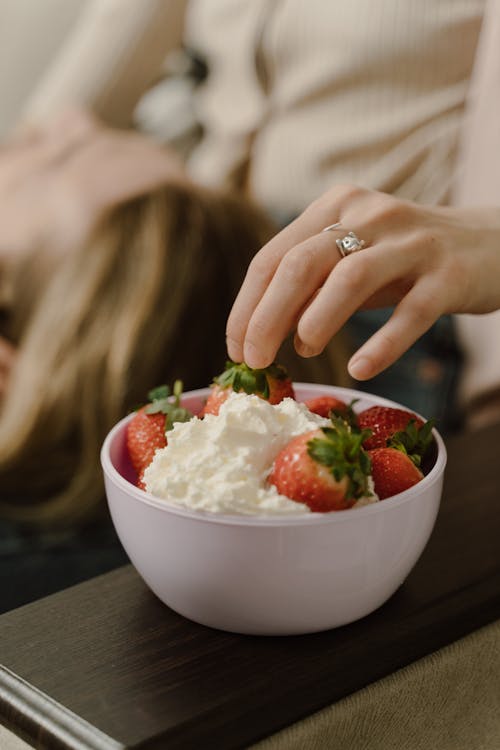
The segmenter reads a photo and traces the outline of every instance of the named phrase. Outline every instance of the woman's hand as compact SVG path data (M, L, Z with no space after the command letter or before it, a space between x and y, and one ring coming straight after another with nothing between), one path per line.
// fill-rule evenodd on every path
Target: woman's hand
M250 266L229 318L227 328L228 355L235 361L244 361L252 367L264 367L272 362L282 342L290 331L295 331L295 349L304 357L317 356L353 313L360 309L397 305L391 317L351 358L348 372L359 381L371 378L393 363L444 313L483 313L500 308L500 207L463 209L421 206L380 193L353 187L336 187L316 201L258 252ZM364 248L342 258L336 245L351 230L366 243ZM321 232L324 227L341 222L339 230Z

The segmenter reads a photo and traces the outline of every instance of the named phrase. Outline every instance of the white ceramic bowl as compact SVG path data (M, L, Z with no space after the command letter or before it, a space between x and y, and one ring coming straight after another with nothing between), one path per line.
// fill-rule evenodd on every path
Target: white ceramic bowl
M276 635L300 634L324 630L346 624L367 615L385 602L403 582L420 556L432 531L440 503L446 456L444 443L436 430L437 456L434 466L421 482L404 492L383 501L368 506L325 514L302 514L291 517L254 517L213 514L176 507L137 488L125 444L125 432L130 416L122 420L110 431L103 445L101 457L110 512L119 537L131 561L148 586L169 607L193 621L219 629L247 634ZM296 399L303 400L322 394L331 394L347 401L358 397L357 411L376 404L403 407L399 404L354 390L328 386L296 383ZM208 395L208 388L184 394L183 403L196 413Z

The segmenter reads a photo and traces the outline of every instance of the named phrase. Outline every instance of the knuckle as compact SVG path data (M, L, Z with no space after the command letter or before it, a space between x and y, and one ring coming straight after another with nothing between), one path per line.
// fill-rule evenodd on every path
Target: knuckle
M388 354L395 351L398 351L400 347L400 343L395 335L389 330L381 329L379 333L380 339L379 343L380 343L378 355L372 354L373 359L378 356L378 364L383 361Z
M248 325L247 334L246 339L252 343L261 342L263 334L267 333L268 325L267 317L256 312L253 316Z
M369 268L365 258L359 253L347 257L337 264L334 270L338 282L343 288L344 293L350 295L357 293L366 285L368 278Z
M337 184L330 188L324 193L312 202L304 212L306 214L314 213L333 220L338 220L338 213L345 205L357 199L361 196L368 192L365 189L353 184Z
M399 223L409 221L410 217L411 209L405 201L398 200L391 196L383 194L379 194L373 208L372 221L378 224L386 224Z
M316 259L314 251L311 247L299 245L288 253L282 260L279 271L283 279L288 285L295 286L302 285L307 279L315 265Z
M435 292L427 291L421 292L412 299L410 310L410 318L418 322L427 322L432 321L439 315L441 308L441 297Z
M447 298L455 300L453 307L459 308L471 298L474 293L475 281L475 276L470 267L466 258L450 251L442 251L442 255L444 259L443 265L438 272L442 287L446 292Z
M256 313L252 318L248 326L246 336L246 342L252 345L260 346L268 334L269 324L267 317L262 316Z
M364 195L368 192L366 189L354 184L342 184L335 186L332 190L338 199L345 201L349 201L355 199Z
M256 254L249 263L247 275L253 276L256 281L265 280L270 276L271 270L271 264L267 254L261 251Z

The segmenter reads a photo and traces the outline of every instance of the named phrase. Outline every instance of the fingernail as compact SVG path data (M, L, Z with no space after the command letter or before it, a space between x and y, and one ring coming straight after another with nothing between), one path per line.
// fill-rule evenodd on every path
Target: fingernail
M240 345L232 338L226 337L226 346L228 354L231 360L235 362L241 362L243 358L242 353L242 349Z
M303 343L303 342L300 338L297 333L294 338L294 345L296 350L299 355L305 358L315 356L318 352L309 346Z
M316 351L310 347L305 345L301 345L300 347L300 351L299 352L301 356L305 357L305 358L314 356L316 353Z
M244 348L244 361L250 368L255 369L263 368L269 364L265 359L260 351L256 347L251 344L246 344Z
M364 356L361 356L350 361L348 365L348 370L351 376L356 379L361 380L368 379L371 375L373 368L370 359Z

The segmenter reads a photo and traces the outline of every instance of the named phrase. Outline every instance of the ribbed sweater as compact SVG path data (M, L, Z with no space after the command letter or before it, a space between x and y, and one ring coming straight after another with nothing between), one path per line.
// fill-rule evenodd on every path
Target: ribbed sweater
M424 203L442 203L448 199L455 166L458 139L484 8L484 0L249 0L191 0L187 20L187 40L207 59L210 74L196 101L199 118L205 128L205 137L190 161L193 174L209 184L246 179L250 192L275 213L289 215L296 213L335 183L350 182Z

